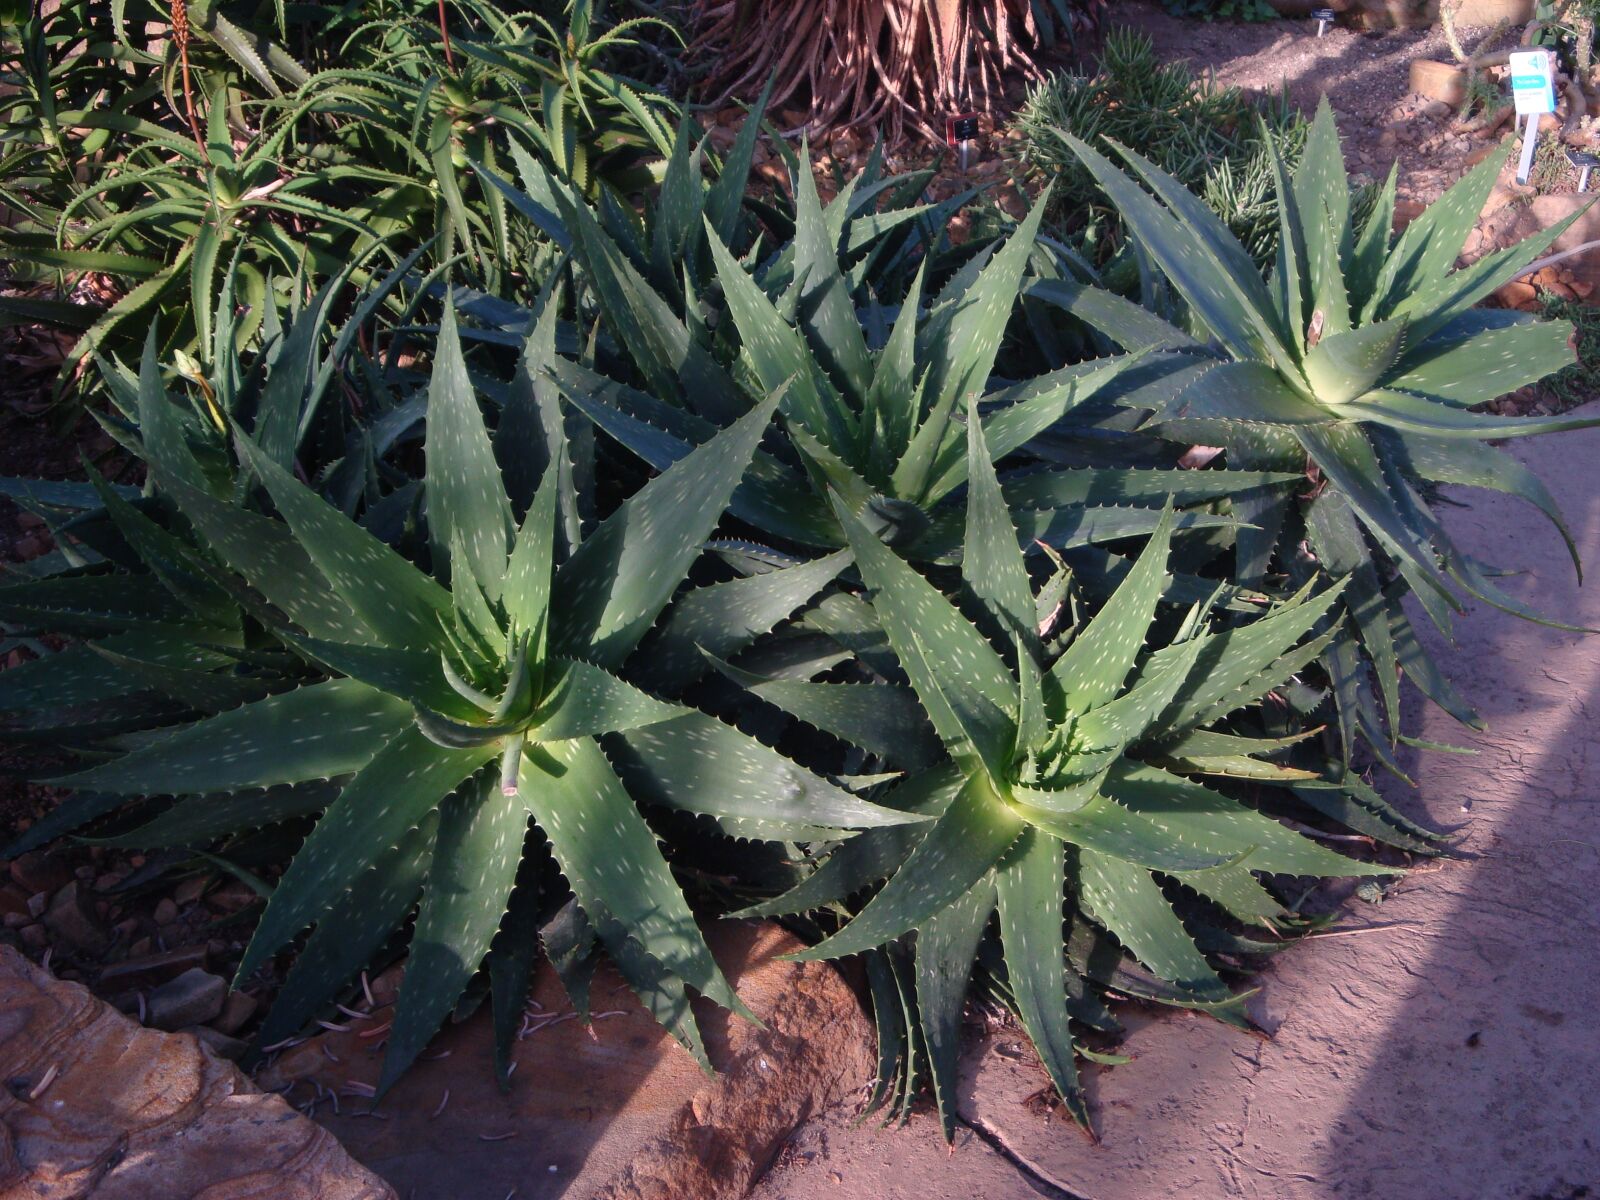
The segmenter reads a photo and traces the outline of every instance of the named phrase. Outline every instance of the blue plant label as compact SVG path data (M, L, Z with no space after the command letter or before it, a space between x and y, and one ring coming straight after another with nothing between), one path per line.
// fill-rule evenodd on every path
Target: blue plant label
M1555 112L1556 98L1554 82L1554 56L1547 50L1514 51L1510 56L1510 74L1513 99L1516 113L1520 116Z

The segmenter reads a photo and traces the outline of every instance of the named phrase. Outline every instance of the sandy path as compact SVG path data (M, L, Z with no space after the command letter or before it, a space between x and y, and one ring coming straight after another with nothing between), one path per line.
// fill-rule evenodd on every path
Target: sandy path
M1573 1200L1600 1195L1600 860L1600 726L1600 642L1478 609L1461 621L1449 668L1491 723L1488 733L1468 736L1436 710L1419 714L1422 737L1476 746L1477 756L1430 754L1417 763L1418 792L1390 789L1408 811L1438 827L1458 828L1465 858L1413 873L1378 907L1353 901L1338 924L1370 931L1292 948L1262 976L1264 1013L1279 1026L1272 1040L1254 1039L1197 1016L1175 1013L1138 1024L1125 1045L1137 1061L1097 1073L1089 1087L1103 1141L1093 1147L1062 1121L1048 1122L1023 1100L1045 1083L1014 1032L974 1045L967 1057L964 1114L981 1132L947 1156L927 1115L905 1133L849 1130L840 1119L802 1133L796 1166L779 1169L753 1195L760 1200L860 1197L1128 1200L1246 1198L1253 1200L1400 1197L1410 1200ZM1473 491L1443 517L1459 543L1488 561L1527 567L1508 589L1567 620L1600 628L1600 587L1578 588L1559 540L1530 508ZM1518 451L1562 501L1586 561L1600 565L1600 496L1593 484L1600 429L1523 443Z
M1337 25L1318 39L1313 22L1283 20L1253 23L1184 21L1170 16L1155 0L1122 0L1113 10L1111 23L1139 29L1151 37L1162 60L1187 59L1198 73L1211 72L1217 84L1273 95L1286 91L1292 102L1309 115L1326 94L1338 120L1350 172L1364 180L1382 180L1397 157L1395 141L1381 142L1384 129L1409 123L1415 106L1408 107L1410 64L1419 57L1449 62L1452 57L1440 28L1362 33ZM1401 197L1431 203L1461 172L1468 145L1464 139L1444 152L1405 146L1399 150ZM1474 47L1483 31L1463 28L1463 42Z

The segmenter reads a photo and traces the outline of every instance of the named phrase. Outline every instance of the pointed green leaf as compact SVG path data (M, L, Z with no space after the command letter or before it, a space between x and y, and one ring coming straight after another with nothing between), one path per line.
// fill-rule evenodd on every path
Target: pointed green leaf
M637 729L688 714L690 709L660 701L607 671L584 661L556 657L549 661L555 677L541 703L529 736L544 742Z
M655 960L714 1002L740 1013L745 1011L709 953L694 917L651 831L597 745L587 739L576 739L527 749L521 762L520 793L549 840L557 861L580 904L611 914Z
M917 1007L931 1069L935 1097L946 1142L953 1140L957 1115L957 1062L960 1051L962 1019L968 986L978 947L995 907L995 884L986 880L919 925L915 953Z
M341 785L325 780L314 780L304 784L282 785L262 790L250 789L224 794L196 795L183 798L152 820L127 833L104 839L106 843L146 850L182 846L204 846L215 839L321 813L337 797Z
M242 456L259 477L313 563L356 614L390 646L421 650L439 648L437 615L451 611L450 594L391 549L320 498L267 457L242 434L236 439Z
M550 644L556 651L612 668L619 666L653 624L719 520L748 465L779 398L775 394L638 491L593 532L556 573Z
M784 413L798 420L835 452L848 453L855 440L847 409L822 385L819 368L802 334L789 323L745 270L716 238L708 235L718 277L740 338L742 353L747 356L764 391L784 393Z
M1009 981L1019 1017L1068 1111L1082 1127L1090 1126L1087 1108L1079 1084L1067 1005L1067 976L1063 944L1063 914L1064 870L1062 846L1052 838L1031 830L1016 846L996 875L1001 936Z
M1170 504L1163 512L1161 520L1133 568L1099 612L1050 669L1059 686L1067 713L1080 714L1111 701L1120 693L1142 647L1160 597L1172 527L1172 510Z
M716 659L717 670L750 692L803 722L880 757L889 763L911 769L928 765L940 756L940 744L913 692L906 688L888 684L819 683L781 679L769 680Z
M1014 809L1025 821L1063 842L1151 869L1169 872L1206 869L1220 864L1245 852L1231 847L1220 848L1202 838L1185 836L1188 831L1176 831L1129 809L1106 795L1097 795L1071 812L1053 812L1026 804L1046 798L1037 790L1020 791Z
M688 591L668 612L657 637L650 643L638 676L648 686L659 688L680 687L701 676L707 665L701 651L726 660L787 619L833 581L850 562L849 552L841 551L813 560Z
M547 469L527 511L505 568L505 581L501 597L513 634L532 634L534 654L542 657L546 636L551 583L555 557L556 507L560 484L558 466L553 463Z
M1089 910L1133 956L1163 979L1172 982L1197 999L1214 1002L1229 1000L1229 991L1197 948L1149 872L1122 860L1084 850L1079 855L1081 899Z
M278 694L181 728L122 757L54 780L62 786L90 790L107 790L126 795L222 791L297 782L349 773L363 766L411 720L408 704L353 680L337 679Z
M841 272L837 237L829 237L807 151L802 151L800 172L796 181L795 202L794 273L799 293L798 314L809 344L840 394L851 398L858 406L863 402L871 382L872 365L847 282Z
M1397 360L1405 344L1408 322L1402 317L1341 332L1328 332L1307 352L1304 363L1305 376L1319 402L1331 406L1342 406L1365 395L1386 375Z
M840 931L794 957L802 959L838 958L876 947L926 923L939 912L968 894L990 871L1026 827L997 797L984 775L972 775L884 888Z
M387 737L383 748L360 769L307 838L278 885L241 961L235 978L246 979L258 966L327 910L384 848L396 845L431 813L447 795L488 761L493 752L481 749L447 750L432 743L413 727Z
M1385 387L1399 392L1416 394L1448 404L1470 407L1494 400L1535 382L1573 362L1574 354L1570 344L1572 325L1563 321L1537 321L1527 318L1503 327L1476 330L1465 340L1448 340L1442 335L1405 355L1400 371L1384 380Z
M688 812L844 829L867 828L904 823L918 818L865 801L789 760L757 740L710 715L695 713L621 734L606 741L623 776L640 798Z
M395 847L387 848L370 866L360 872L347 891L317 920L316 928L297 955L281 990L274 998L256 1041L270 1046L294 1035L333 1000L339 989L361 970L404 923L421 890L437 828L437 817L430 813L418 827L406 833Z
M505 575L512 518L510 506L461 349L453 304L447 304L442 318L433 369L428 388L428 412L426 438L426 493L430 536L436 561L442 561L450 554L452 572L468 568L488 598L497 600ZM457 540L465 552L463 562L453 557Z
M412 940L406 976L399 995L378 1088L380 1095L413 1063L456 1002L485 955L504 915L520 861L528 814L520 798L504 795L493 772L485 771L442 803L432 858Z
M942 740L951 747L972 747L990 764L1000 764L1010 752L1015 740L1015 728L1008 714L1016 709L1016 684L1003 661L964 616L929 583L862 526L861 522L836 501L836 508L865 581L873 593L873 608Z
M1020 636L1026 646L1036 640L1033 618L1033 593L1022 551L985 441L975 399L969 399L967 411L969 482L962 576L969 590L978 597L1009 636Z
M1281 874L1335 877L1396 874L1395 869L1349 859L1319 845L1262 814L1239 803L1197 781L1150 766L1125 761L1114 768L1105 782L1106 792L1176 841L1210 850L1223 858L1248 854L1243 863L1252 869Z

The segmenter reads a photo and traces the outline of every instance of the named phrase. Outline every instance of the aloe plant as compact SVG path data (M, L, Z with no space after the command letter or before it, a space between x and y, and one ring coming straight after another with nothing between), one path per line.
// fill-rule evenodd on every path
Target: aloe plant
M133 638L102 639L91 649L169 699L167 725L125 742L87 732L93 761L55 781L80 793L65 806L77 823L125 808L125 797L177 797L145 827L121 834L125 843L187 845L272 822L321 814L274 891L238 970L241 980L314 924L262 1035L269 1041L297 1029L416 911L416 931L382 1078L385 1087L415 1058L502 934L495 996L503 1057L518 1023L536 942L539 900L561 899L560 884L523 869L536 900L508 908L526 853L560 871L588 922L633 983L658 1002L688 988L736 1011L744 1011L712 959L639 803L699 814L744 838L812 837L917 818L865 802L715 718L655 697L618 674L697 559L772 416L776 395L628 499L563 555L556 465L548 466L525 514L515 520L448 312L429 388L426 505L433 575L418 568L299 482L289 470L285 444L233 431L243 467L261 484L281 520L234 504L240 480L209 478L152 369L141 379L138 434L161 500L199 533L192 545L107 487L99 495L148 572L130 577L88 573L0 589L0 618L28 622L54 601L92 632L98 621L156 634L159 656ZM43 669L6 690L30 685L51 709L69 706L71 686ZM678 1036L699 1047L685 1002L660 1005ZM172 711L209 714L173 727ZM277 669L247 673L228 666L261 662ZM272 632L275 647L249 635L255 627Z
M506 163L513 146L589 190L605 185L631 192L652 184L671 148L672 101L606 70L604 62L656 18L635 18L603 30L588 0L573 6L563 26L476 0L452 0L443 10L425 0L329 13L316 7L292 19L317 22L302 65L258 29L248 36L228 20L222 0L188 6L194 38L181 72L174 45L153 54L130 32L169 18L162 4L94 5L75 0L15 30L18 51L6 64L1 199L17 217L0 238L17 278L58 284L56 299L5 298L0 317L52 324L78 335L58 379L59 391L94 382L93 354L135 355L147 315L159 328L164 346L206 362L212 339L218 278L233 261L242 295L258 310L271 277L281 283L306 269L318 282L350 270L361 283L422 248L424 270L451 263L462 253L480 284L508 300L548 246L529 227L509 224L501 192L479 185L467 162ZM89 271L115 281L92 299L74 286ZM195 107L171 98L180 73Z
M885 805L932 819L930 824L869 831L835 848L795 889L748 910L754 914L804 913L842 904L876 884L882 886L833 933L803 953L807 959L878 953L880 1031L898 1007L885 980L899 977L920 1029L907 1035L886 1034L916 1073L925 1052L947 1135L952 1129L957 1038L967 982L996 911L1004 989L1074 1118L1089 1123L1076 1073L1072 1019L1105 1029L1110 1019L1083 976L1238 1019L1238 1002L1172 908L1173 884L1191 890L1246 925L1292 928L1297 920L1257 877L1388 875L1392 869L1335 854L1233 795L1229 783L1243 780L1330 811L1365 809L1355 820L1381 839L1426 850L1428 840L1359 784L1347 785L1275 759L1294 741L1247 736L1229 718L1303 670L1328 644L1342 588L1304 589L1252 623L1212 629L1207 604L1197 604L1158 645L1159 610L1174 521L1169 505L1132 569L1095 616L1080 626L1058 620L1061 580L1034 590L976 412L967 421L970 467L959 606L899 557L835 494L834 502L875 612L911 686L852 685L736 677L801 720L880 755L906 776L882 797ZM1098 930L1110 935L1155 977L1143 984L1115 959Z
M670 164L651 238L640 239L618 221L608 227L554 188L548 192L587 285L601 300L599 318L621 350L610 374L553 354L524 369L658 470L676 461L762 397L787 385L780 411L783 440L763 448L732 502L732 513L763 540L813 553L839 549L847 540L825 496L830 487L918 560L952 560L961 542L961 510L949 502L966 483L965 399L982 397L985 434L999 457L1019 452L1074 414L1141 380L1139 354L1094 360L1016 384L996 377L996 364L1019 303L1047 198L1003 242L942 268L923 226L944 217L930 205L905 206L918 180L893 190L872 164L824 205L804 151L795 163L793 235L766 254L737 255L730 227L682 153ZM1293 481L1295 473L1079 467L1014 472L1004 485L1025 545L1068 551L1151 532L1165 497L1196 506ZM904 252L893 238L914 233L930 248L893 307L881 289L902 283L890 265ZM1201 509L1178 518L1185 529L1227 528L1230 516ZM941 268L950 275L936 291L928 281ZM881 212L876 199L892 192Z
M1144 427L1174 441L1224 447L1231 466L1305 471L1310 490L1278 552L1278 571L1297 581L1310 568L1348 581L1350 616L1327 656L1347 748L1363 733L1382 754L1398 734L1398 680L1403 670L1434 700L1468 724L1478 719L1428 659L1399 600L1411 593L1444 632L1463 592L1521 616L1538 617L1495 585L1487 568L1456 547L1431 510L1427 491L1437 484L1465 484L1522 496L1550 518L1578 561L1569 529L1549 492L1524 466L1487 444L1490 440L1563 431L1600 423L1595 417L1505 417L1476 408L1572 362L1572 325L1474 305L1537 259L1571 220L1456 270L1456 258L1509 151L1503 148L1476 167L1397 236L1392 234L1396 179L1393 171L1365 222L1357 228L1331 109L1323 102L1292 184L1274 161L1281 226L1276 270L1265 280L1221 223L1178 183L1130 148L1115 147L1150 192L1087 143L1062 134L1122 214L1132 235L1186 303L1194 333L1090 288L1053 280L1034 284L1029 294L1060 304L1128 349L1148 351L1166 373L1159 387L1121 394L1119 403L1148 412ZM1251 511L1255 531L1240 531L1240 582L1260 582L1289 514L1288 493L1276 493ZM1312 557L1308 564L1289 553L1302 529Z

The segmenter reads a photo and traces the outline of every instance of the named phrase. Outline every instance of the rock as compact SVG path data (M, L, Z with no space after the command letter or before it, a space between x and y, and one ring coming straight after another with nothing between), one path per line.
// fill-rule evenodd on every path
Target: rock
M42 917L48 907L50 897L48 893L41 891L29 897L27 903L27 911L30 916L35 919Z
M151 991L147 1003L147 1024L159 1029L176 1030L213 1021L222 1011L227 991L226 981L199 968L191 968Z
M1531 284L1518 280L1504 285L1493 294L1496 301L1506 308L1515 309L1529 309L1538 307L1537 290Z
M211 1027L227 1035L234 1034L247 1023L257 1010L259 1003L256 997L244 992L230 991L227 995L221 1012L211 1023Z
M43 923L53 935L73 949L91 955L103 954L110 944L110 934L100 920L84 885L75 879L56 893L42 919Z
M49 942L50 935L43 925L36 923L22 927L18 932L19 938L22 944L26 949L36 952L42 952Z
M1498 212L1512 203L1527 198L1533 194L1531 186L1517 184L1513 180L1497 183L1491 191L1480 215L1486 217ZM1475 165L1499 148L1493 144L1480 149L1485 153L1476 152L1467 159L1467 166Z
M1536 196L1525 205L1511 211L1512 219L1497 228L1498 245L1508 246L1577 214L1576 220L1554 242L1546 254L1560 253L1600 239L1600 208L1590 207L1596 197L1587 194L1565 193ZM1560 263L1575 283L1583 283L1591 287L1600 286L1600 251L1590 250Z
M181 907L193 904L203 895L214 877L209 875L201 875L187 878L178 883L173 892L173 899Z
M178 917L178 905L168 896L157 903L152 917L158 926L171 925Z
M71 872L62 864L42 851L34 851L22 855L11 861L9 870L12 879L27 895L42 892L53 893L66 885L72 878Z
M357 1093L377 1081L382 1055L378 1038L361 1036L390 1019L393 1010L380 1006L368 1020L351 1019L349 1032L326 1032L285 1053L259 1076L264 1087L293 1086L289 1099L311 1099L315 1083L343 1093L341 1116L322 1103L316 1113L356 1157L397 1184L403 1179L417 1200L502 1197L514 1187L520 1200L731 1200L743 1194L799 1124L822 1107L853 1097L871 1076L873 1035L854 994L831 966L777 961L800 944L772 923L724 922L709 930L709 943L728 977L766 1029L697 1003L716 1076L709 1076L646 1014L609 966L598 972L590 990L597 1017L590 1033L572 1018L558 980L546 964L536 974L530 1012L566 1017L533 1030L515 1048L521 1069L503 1095L492 1077L492 1031L488 1007L436 1037L431 1056L419 1061L393 1088L378 1109L388 1120L363 1119ZM390 981L381 976L371 982L375 1000Z
M1410 200L1398 200L1395 206L1393 227L1397 233L1404 230L1408 225L1426 209L1425 205L1418 201Z
M242 881L235 879L223 884L205 897L206 906L222 913L235 913L248 907L259 899L255 891Z
M0 1091L0 1196L48 1200L137 1200L148 1197L229 1200L396 1200L395 1193L373 1174L355 1163L329 1134L291 1109L280 1097L261 1094L239 1070L207 1053L194 1038L142 1029L78 986L59 982L12 951L0 947L0 1076L12 1085Z
M103 991L148 988L164 983L193 968L204 968L207 960L206 948L202 946L184 946L167 951L144 954L107 966L100 975L99 986Z
M14 884L9 883L0 888L0 916L9 916L19 914L30 915L28 905L29 897L27 893Z
M218 1057L230 1061L236 1061L242 1058L249 1047L246 1042L232 1037L214 1028L202 1024L183 1029L181 1032L192 1035L203 1045Z

